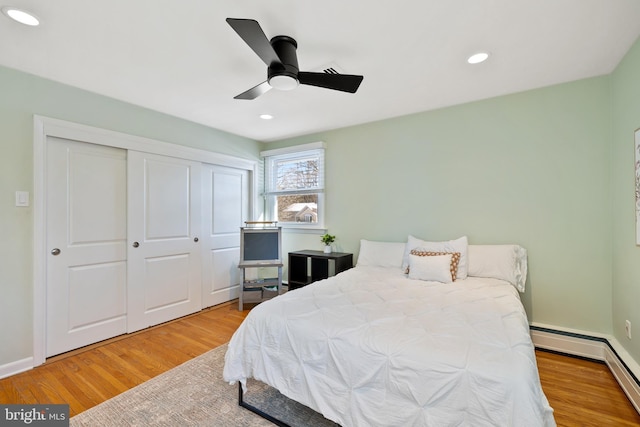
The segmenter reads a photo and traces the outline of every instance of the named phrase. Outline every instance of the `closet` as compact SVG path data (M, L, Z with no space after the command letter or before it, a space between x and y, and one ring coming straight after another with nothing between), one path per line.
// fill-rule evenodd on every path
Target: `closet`
M36 174L36 191L41 184L42 204L34 206L43 220L43 239L35 239L36 247L41 246L42 283L35 282L36 307L41 303L46 314L35 325L36 361L112 337L168 321L235 298L238 294L239 229L250 214L255 162L235 158L46 118L36 118L36 162L41 161L43 170Z

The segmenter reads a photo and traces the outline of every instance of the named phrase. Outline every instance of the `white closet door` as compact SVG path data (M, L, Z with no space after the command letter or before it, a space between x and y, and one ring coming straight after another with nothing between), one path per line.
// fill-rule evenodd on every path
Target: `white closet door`
M203 195L203 212L202 216L203 228L203 306L207 307L229 301L238 297L238 285L240 281L240 275L237 267L239 260L240 228L248 218L250 197L249 192L249 173L245 170L204 164L203 169L202 191Z
M201 257L200 228L201 210L200 163L181 159L133 151L129 151L128 162L128 197L129 209L128 224L129 228L128 255L129 266L128 277L128 333L201 310Z
M46 294L46 357L52 356L121 334L126 333L126 293L127 251L126 247L127 219L126 195L127 191L127 152L121 149L47 137L46 188L47 271Z

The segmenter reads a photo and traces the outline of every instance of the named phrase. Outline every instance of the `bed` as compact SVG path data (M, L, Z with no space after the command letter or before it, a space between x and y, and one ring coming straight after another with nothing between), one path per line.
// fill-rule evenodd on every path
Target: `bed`
M262 303L253 309L231 339L225 359L224 379L232 384L238 382L244 387L248 378L254 378L280 391L284 395L317 411L328 419L345 426L555 426L553 412L541 388L526 315L519 297L526 278L526 250L516 245L468 246L466 237L446 242L428 242L410 236L406 243L361 241L359 258L355 268Z

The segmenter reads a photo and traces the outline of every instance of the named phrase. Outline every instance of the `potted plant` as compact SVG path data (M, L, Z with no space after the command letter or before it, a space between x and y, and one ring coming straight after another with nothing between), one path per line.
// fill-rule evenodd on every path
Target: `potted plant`
M321 239L322 243L325 245L324 250L325 253L330 253L332 252L332 248L331 244L335 241L335 236L327 233L323 235L322 234Z

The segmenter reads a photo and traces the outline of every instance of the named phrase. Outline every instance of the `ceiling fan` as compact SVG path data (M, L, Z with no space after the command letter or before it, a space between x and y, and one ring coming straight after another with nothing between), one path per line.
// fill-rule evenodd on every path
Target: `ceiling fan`
M264 33L258 22L252 19L244 19L226 18L227 22L236 32L267 65L267 80L248 90L234 97L234 99L241 99L252 100L274 88L285 91L294 89L300 84L316 86L355 94L364 76L355 75L326 73L322 72L307 72L299 71L296 52L297 43L293 38L283 35L276 36L269 40Z

